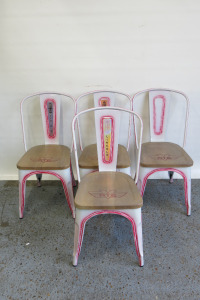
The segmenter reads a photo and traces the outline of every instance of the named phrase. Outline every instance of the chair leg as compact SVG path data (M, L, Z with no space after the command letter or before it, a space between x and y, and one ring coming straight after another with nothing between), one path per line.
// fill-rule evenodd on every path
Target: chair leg
M81 249L83 238L85 228L85 224L86 222L85 217L91 213L86 210L84 210L76 209L75 225L74 242L73 259L73 266L77 266L78 262L78 259Z
M140 167L138 181L137 185L138 189L139 190L142 197L143 197L145 189L148 176L147 175L150 171L150 169L144 167Z
M25 177L27 173L23 170L19 170L19 218L22 219L23 217L24 210L25 204L25 198L26 182Z
M76 187L77 184L75 179L74 176L73 172L72 163L70 163L70 171L72 183L73 187Z
M42 174L36 174L37 182L37 186L40 187L41 187L41 184Z
M182 173L184 173L184 182L185 198L185 203L187 211L187 215L190 216L191 214L191 168L184 168L186 169L182 170Z
M137 209L114 211L102 211L84 210L76 209L75 227L74 240L73 262L74 267L75 265L76 267L78 263L78 259L81 249L83 238L85 228L85 224L87 221L89 219L95 215L109 213L114 214L118 214L122 216L127 218L132 224L134 238L136 250L139 260L139 264L142 268L143 264L144 266L143 249L142 224L142 221L141 208Z
M174 172L172 171L168 171L169 179L169 183L173 183L173 178Z
M131 218L130 220L132 224L134 238L136 251L139 261L139 265L142 267L144 264L143 248L143 244L142 225L142 219L141 208L136 209L132 210L131 210L127 213L129 214Z
M58 175L59 175L63 185L63 187L68 204L72 214L73 218L75 218L75 214L74 199L73 193L72 180L70 169L69 167L68 169L64 170L57 171Z
M72 176L72 183L73 187L76 187L77 185L77 183L74 177L73 172L71 176Z

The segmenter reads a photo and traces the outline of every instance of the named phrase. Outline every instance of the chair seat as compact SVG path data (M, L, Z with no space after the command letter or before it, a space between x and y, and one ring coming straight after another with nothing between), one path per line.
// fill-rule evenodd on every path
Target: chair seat
M185 152L183 148L176 144L167 142L150 142L142 144L141 157L141 161L140 165L143 167L191 167L193 164L193 162L189 155Z
M94 172L84 176L79 185L75 199L75 206L80 209L133 209L142 207L143 203L142 198L134 181L129 175L119 172Z
M67 147L63 145L40 145L31 148L24 154L17 164L17 168L23 170L61 170L66 169L70 167L70 149Z
M80 156L79 161L79 166L80 168L89 169L97 169L98 167L97 147L97 145L95 144L91 144L93 145L86 146L83 150ZM118 145L118 153L117 164L117 168L125 168L130 167L130 160L129 155L125 147L121 145Z

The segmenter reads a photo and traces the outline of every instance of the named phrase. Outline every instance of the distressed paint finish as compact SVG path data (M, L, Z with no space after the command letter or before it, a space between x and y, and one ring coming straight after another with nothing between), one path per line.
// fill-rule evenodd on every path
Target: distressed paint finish
M110 104L111 102L109 97L100 97L98 102L100 107L105 106L110 106Z
M54 139L56 136L56 120L57 122L56 115L56 101L53 99L46 99L44 102L44 109L45 113L46 125L47 135L49 139Z
M60 143L62 139L62 134L60 130L60 126L61 106L61 95L53 94L47 94L49 93L40 95L40 103L42 119L44 136L45 138L45 144L60 144Z
M166 126L167 122L170 103L171 95L170 91L159 90L155 90L151 91L150 89L149 94L149 105L150 125L150 131L151 141L163 141L165 140L166 132Z
M153 126L154 134L157 135L161 135L163 133L164 121L165 113L166 103L166 99L164 95L158 95L153 98ZM162 101L161 106L162 104L161 111L162 112L157 111L159 110L158 103L159 99L160 100Z

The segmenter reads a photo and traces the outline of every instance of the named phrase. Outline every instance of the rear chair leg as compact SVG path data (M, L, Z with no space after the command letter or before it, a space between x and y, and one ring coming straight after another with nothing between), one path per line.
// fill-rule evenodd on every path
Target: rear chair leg
M42 174L36 174L37 180L37 186L40 187L41 187L41 184Z
M172 171L170 171L168 172L169 176L169 183L173 183L173 178L174 172Z

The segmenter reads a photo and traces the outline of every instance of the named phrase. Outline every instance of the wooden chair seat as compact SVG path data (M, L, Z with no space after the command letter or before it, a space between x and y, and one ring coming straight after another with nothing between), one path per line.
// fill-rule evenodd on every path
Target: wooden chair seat
M26 152L18 162L17 164L17 168L23 170L62 170L66 169L70 167L70 149L67 147L63 145L41 145L33 147Z
M129 175L119 172L93 172L83 177L79 185L77 193L75 199L75 207L81 209L133 209L142 207L143 201L138 189L133 179Z
M98 167L97 147L97 145L95 144L91 144L93 145L86 146L80 156L79 161L79 166L80 168L89 169L97 169ZM121 145L118 145L118 153L117 164L117 168L125 168L130 167L130 160L129 155L125 147Z
M141 161L140 165L143 167L151 168L152 167L160 168L165 167L189 167L193 165L193 162L189 155L185 152L183 148L176 144L168 142L150 142L142 144L141 157Z

